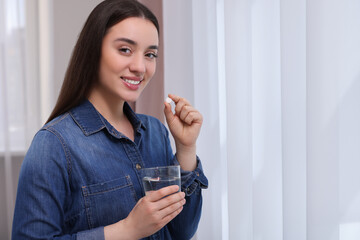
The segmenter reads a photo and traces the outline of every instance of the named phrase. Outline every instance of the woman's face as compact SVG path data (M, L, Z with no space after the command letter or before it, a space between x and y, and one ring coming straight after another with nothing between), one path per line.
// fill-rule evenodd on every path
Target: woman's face
M100 63L99 80L99 84L95 85L95 90L103 97L110 97L122 101L127 101L131 102L136 101L139 96L154 74L156 66L156 60L159 42L157 29L151 21L142 18L132 17L124 20L118 23L109 29L103 40Z

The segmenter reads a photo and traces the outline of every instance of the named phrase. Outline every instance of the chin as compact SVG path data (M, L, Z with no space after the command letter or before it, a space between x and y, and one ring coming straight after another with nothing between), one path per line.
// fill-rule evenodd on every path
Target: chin
M139 99L140 95L141 94L129 94L125 96L122 98L122 99L127 102L131 102L131 103L135 102Z

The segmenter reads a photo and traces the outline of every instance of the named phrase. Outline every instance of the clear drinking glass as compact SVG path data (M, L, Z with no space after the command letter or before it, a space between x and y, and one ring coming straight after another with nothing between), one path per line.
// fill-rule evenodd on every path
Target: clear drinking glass
M181 185L180 170L180 166L178 165L175 165L171 166L158 167L148 168L143 168L141 171L142 180L145 193L149 191L153 191L172 185L178 185L179 187L179 192L180 190Z

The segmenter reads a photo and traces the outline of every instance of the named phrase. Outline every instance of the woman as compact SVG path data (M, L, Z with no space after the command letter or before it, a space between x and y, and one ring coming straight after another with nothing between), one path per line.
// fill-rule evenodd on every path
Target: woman
M196 142L202 123L202 115L186 100L174 95L168 95L176 104L174 115L168 102L164 102L164 111L167 123L176 143L176 158L172 153L166 128L155 118L148 116L134 113L127 103L137 99L154 74L159 41L159 27L156 18L144 5L132 0L106 0L98 5L90 15L84 26L74 50L57 103L46 125L36 134L24 160L20 174L12 234L12 239L190 239L195 232L200 218L202 201L201 188L207 188L207 180L203 173L200 162L196 155ZM180 164L182 173L182 192L175 185L151 192L145 196L142 186L140 172L141 168Z

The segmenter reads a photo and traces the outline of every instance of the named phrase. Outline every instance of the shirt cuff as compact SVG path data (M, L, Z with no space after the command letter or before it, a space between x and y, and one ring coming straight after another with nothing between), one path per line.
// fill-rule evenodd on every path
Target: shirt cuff
M99 227L90 230L84 231L77 233L77 240L105 240L104 233L104 227Z
M181 170L181 190L188 196L192 195L196 190L205 189L209 188L208 187L208 180L204 174L203 171L201 162L198 156L196 156L197 164L197 168L193 171L186 171L182 169ZM179 164L177 159L176 156L174 157L175 164Z

